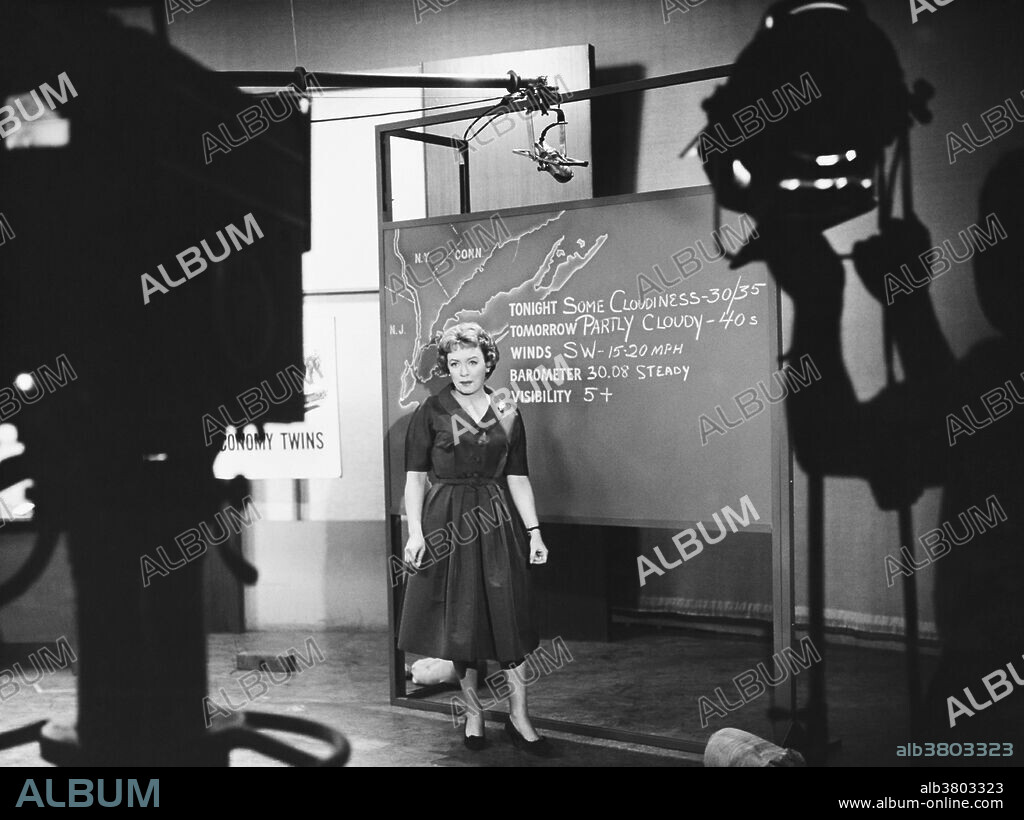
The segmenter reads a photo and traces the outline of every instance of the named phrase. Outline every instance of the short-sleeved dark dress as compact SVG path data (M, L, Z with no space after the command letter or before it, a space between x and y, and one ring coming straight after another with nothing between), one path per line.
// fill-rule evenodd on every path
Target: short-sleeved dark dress
M540 645L532 613L528 586L529 544L523 523L509 495L506 475L528 475L525 428L518 410L499 419L492 405L478 426L446 387L439 395L429 397L414 413L406 438L406 471L428 472L431 485L423 499L422 528L427 547L419 569L408 578L397 644L401 650L454 661L496 660L509 662L521 659ZM453 430L453 415L459 416L458 426Z

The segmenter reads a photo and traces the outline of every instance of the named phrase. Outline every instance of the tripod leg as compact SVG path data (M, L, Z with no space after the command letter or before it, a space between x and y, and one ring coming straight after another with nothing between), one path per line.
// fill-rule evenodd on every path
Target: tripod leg
M828 738L825 661L824 610L825 599L824 546L824 480L820 474L808 474L808 602L809 614L808 633L811 642L821 657L820 661L812 665L808 671L809 697L807 711L807 756L810 763L822 763L827 756Z
M919 658L918 606L916 578L911 574L902 576L904 608L906 651L906 667L911 735L916 739L920 737L923 721ZM913 558L914 546L913 542L911 513L909 507L901 507L899 511L899 524L900 542Z

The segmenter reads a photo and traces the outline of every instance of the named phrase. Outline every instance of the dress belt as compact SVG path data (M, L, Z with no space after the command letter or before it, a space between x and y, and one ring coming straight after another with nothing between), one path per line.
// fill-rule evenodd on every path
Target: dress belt
M444 484L481 486L492 485L500 485L501 483L498 479L487 477L469 477L463 478L454 477L450 478L437 478L437 483Z

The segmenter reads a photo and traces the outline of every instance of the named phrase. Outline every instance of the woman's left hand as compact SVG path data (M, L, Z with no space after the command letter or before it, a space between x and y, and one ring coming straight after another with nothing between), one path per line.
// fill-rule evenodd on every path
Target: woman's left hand
M544 544L541 536L539 530L534 530L531 535L530 552L530 564L546 564L548 556L548 549Z

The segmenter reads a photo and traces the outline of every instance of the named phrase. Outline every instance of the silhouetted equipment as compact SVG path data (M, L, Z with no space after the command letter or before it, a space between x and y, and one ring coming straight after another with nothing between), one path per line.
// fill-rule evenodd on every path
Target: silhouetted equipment
M929 118L924 106L932 89L919 80L913 92L907 90L896 52L884 33L869 19L859 0L823 3L786 0L769 7L752 42L740 53L729 80L704 102L709 123L698 139L698 148L720 205L761 218L784 216L808 221L824 230L873 209L882 195L878 186L885 185L884 150L906 132L912 118L925 123Z
M4 483L32 477L40 543L16 587L0 588L0 604L19 593L41 573L59 530L68 532L78 610L79 714L76 729L46 726L41 735L44 756L61 764L226 765L229 748L247 746L297 763L343 763L348 751L344 737L322 726L248 714L207 731L204 721L206 635L202 624L201 561L193 561L144 587L139 562L161 545L176 552L175 538L245 492L237 482L228 489L212 478L212 464L224 438L208 436L203 416L242 415L238 397L268 381L280 392L275 375L303 364L301 254L310 247L310 120L293 98L260 99L242 94L221 78L142 31L126 28L88 3L21 2L5 5L5 47L0 52L0 103L21 100L25 106L2 126L9 142L0 149L3 209L16 234L2 247L0 290L0 386L64 358L63 385L21 407L12 419L26 448L16 471L5 470ZM318 736L333 748L325 762L282 749L256 731L263 726ZM249 406L248 422L291 422L303 419L303 391L294 389L278 401ZM254 570L234 554L234 568L254 581ZM62 99L35 93L45 84L61 93Z
M926 123L932 118L926 106L934 89L921 79L909 91L895 49L881 29L869 20L861 0L826 2L783 0L769 7L753 40L738 57L729 80L704 102L709 124L695 140L716 197L716 225L719 206L753 215L766 234L788 222L823 231L878 207L882 232L891 224L897 167L901 172L904 219L913 217L908 131L913 122ZM825 638L824 499L823 476L808 470L808 636L824 657ZM806 727L793 725L790 737L800 738L808 761L821 762L829 746L824 659L808 671L808 707L793 712L794 719L806 717ZM916 584L913 576L903 576L910 728L914 736L921 728L922 706L918 664ZM909 506L899 510L900 543L913 545ZM885 328L886 365L890 385L894 383L891 332L887 321ZM757 239L732 260L734 268L759 254ZM886 149L895 143L892 162L886 174Z

